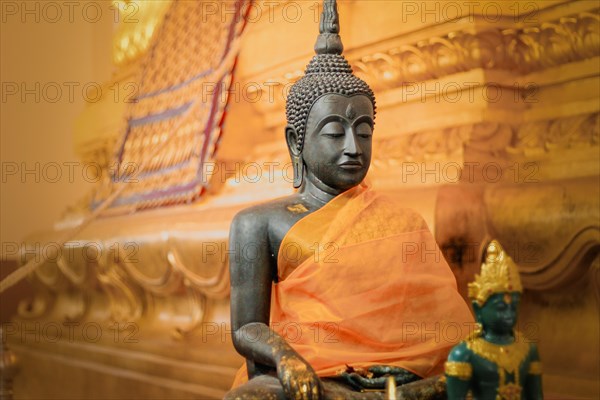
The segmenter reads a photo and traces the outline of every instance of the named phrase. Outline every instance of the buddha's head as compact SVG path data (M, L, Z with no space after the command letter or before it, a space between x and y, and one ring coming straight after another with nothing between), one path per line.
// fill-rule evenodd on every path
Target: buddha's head
M504 334L512 332L517 321L518 309L522 291L522 287L517 266L504 250L498 241L492 240L485 249L480 274L475 276L475 281L469 284L469 297L472 302L477 322L481 324L484 331L499 334Z
M305 179L328 191L344 191L357 185L364 179L370 166L372 138L375 113L375 100L373 92L365 82L353 74L349 64L342 54L343 47L339 34L339 24L335 0L325 0L320 27L320 34L315 45L316 54L308 65L305 75L292 86L286 104L287 124L286 131L286 139L294 167L294 187L300 187Z

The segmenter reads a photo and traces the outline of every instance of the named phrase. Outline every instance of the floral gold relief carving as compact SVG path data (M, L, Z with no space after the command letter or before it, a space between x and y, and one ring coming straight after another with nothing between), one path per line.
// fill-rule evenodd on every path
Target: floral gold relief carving
M591 113L558 119L539 121L524 124L520 126L515 135L513 144L505 149L512 154L518 154L529 155L540 154L557 150L578 147L598 146L600 134L600 113Z
M388 50L349 59L357 75L366 80L376 91L399 87L406 84L434 79L479 68L489 70L496 69L514 71L524 74L600 55L600 17L597 9L592 12L585 12L532 26L515 29L496 28L475 32L470 30L452 31L445 35L396 46ZM283 76L265 80L271 84L276 82L284 87L297 79L297 74L288 73ZM268 98L266 89L263 98Z
M111 260L105 259L98 263L98 267L97 277L102 289L107 295L109 300L112 320L118 322L126 321L127 322L137 321L142 316L145 309L145 299L142 291L131 282L123 271L118 268L118 264Z
M463 145L468 141L472 128L472 124L467 126L451 127L443 129L421 132L414 134L395 137L380 140L374 143L381 150L373 161L373 169L384 169L389 166L396 165L406 161L423 161L434 160L437 158L445 158L453 155L462 153Z

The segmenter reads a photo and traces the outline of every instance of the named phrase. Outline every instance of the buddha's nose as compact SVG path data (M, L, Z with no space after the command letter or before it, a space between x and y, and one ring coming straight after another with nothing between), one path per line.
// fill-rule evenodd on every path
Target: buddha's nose
M357 156L362 155L362 150L358 142L356 133L353 129L349 133L345 135L345 143L344 154L347 155Z

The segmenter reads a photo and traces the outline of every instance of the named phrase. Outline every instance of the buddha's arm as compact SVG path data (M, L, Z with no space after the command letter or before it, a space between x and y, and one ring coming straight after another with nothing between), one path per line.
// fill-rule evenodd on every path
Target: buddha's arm
M233 343L237 351L248 360L275 367L276 363L273 347L268 341L275 335L268 327L270 312L271 282L272 276L268 258L269 254L266 225L260 221L260 217L243 212L236 216L232 223L229 241L229 248L234 251L230 259L231 293L231 312L233 335Z
M524 398L527 400L539 400L543 399L542 385L541 364L537 348L538 347L533 344L532 343L530 352L531 352L530 360L529 369L525 384L524 392Z
M231 294L231 312L233 335L233 343L237 351L248 360L250 378L255 373L255 364L276 367L278 377L287 396L296 399L318 399L321 392L320 382L313 369L282 337L269 328L271 288L273 274L270 257L267 226L259 215L241 212L232 223L229 243L230 249L234 249L234 253L230 258Z
M470 362L470 353L464 342L463 342L453 348L449 354L448 361L445 365L445 370L447 386L447 395L449 400L465 400L471 386L472 374L472 366Z

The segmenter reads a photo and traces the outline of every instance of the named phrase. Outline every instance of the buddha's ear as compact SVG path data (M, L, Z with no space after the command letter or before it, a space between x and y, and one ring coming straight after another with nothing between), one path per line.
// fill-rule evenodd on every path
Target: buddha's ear
M293 183L294 188L299 188L302 184L305 170L304 167L304 163L302 157L302 148L298 149L298 140L299 138L297 130L293 126L289 125L285 129L286 139L290 155L292 162L294 178Z
M291 125L287 125L285 129L285 133L287 145L291 156L299 156L301 152L297 145L299 136L297 130Z

